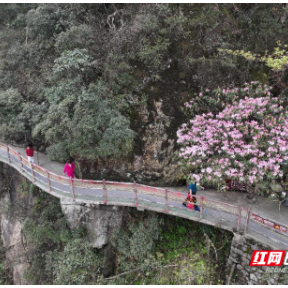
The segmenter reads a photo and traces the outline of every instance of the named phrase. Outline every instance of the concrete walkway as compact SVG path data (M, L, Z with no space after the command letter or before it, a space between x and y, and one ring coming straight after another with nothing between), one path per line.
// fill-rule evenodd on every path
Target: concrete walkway
M59 175L61 175L63 174L64 164L58 163L60 162L51 161L46 154L42 153L36 152L34 156L34 158L35 164L36 164L50 171ZM21 152L19 153L27 159L25 151L27 149L15 146L9 144L9 146L18 152Z
M200 191L196 195L204 196L211 200L228 203L233 205L251 209L255 213L264 218L271 220L276 223L288 227L288 207L281 206L279 210L279 204L261 196L257 196L257 200L255 204L248 204L245 198L246 193L240 192L225 192L220 193L215 190L209 189L208 190ZM34 157L35 163L50 171L59 175L62 175L63 173L64 164L49 160L46 154L40 153L35 153ZM265 238L267 239L261 239L263 242L273 247L277 247L271 240L269 236L270 232L268 229L264 229L269 232ZM166 187L173 191L181 192L185 195L187 191L186 187ZM288 236L280 235L276 232L271 231L271 233L276 233L279 241L277 242L288 243ZM21 153L22 156L25 156L25 150L26 149L9 145L13 149ZM257 229L254 231L250 229L249 234L253 236L258 239L260 234L257 235ZM283 249L283 245L277 246ZM284 239L282 242L280 238ZM263 235L261 232L261 237Z
M237 206L240 206L251 210L260 216L274 221L275 222L284 226L288 226L288 207L281 205L280 204L280 208L277 201L273 201L261 196L257 196L256 204L249 204L246 199L247 193L243 192L229 191L220 193L215 190L211 189L197 191L197 195L200 195L216 201L223 202ZM184 187L171 187L168 189L176 191L180 191L186 194L188 190Z

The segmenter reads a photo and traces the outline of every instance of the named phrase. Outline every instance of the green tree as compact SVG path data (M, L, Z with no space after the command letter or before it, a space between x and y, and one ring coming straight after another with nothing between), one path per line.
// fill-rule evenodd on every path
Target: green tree
M55 258L52 264L53 266L53 285L84 285L95 284L100 274L101 260L93 250L88 242L84 241L81 239L75 239L67 244L62 252L55 254Z

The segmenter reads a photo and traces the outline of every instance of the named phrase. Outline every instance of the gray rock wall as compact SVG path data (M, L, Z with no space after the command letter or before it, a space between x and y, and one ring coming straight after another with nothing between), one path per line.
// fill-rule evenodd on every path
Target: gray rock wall
M62 211L65 216L67 221L71 228L77 228L80 224L85 226L88 233L89 241L94 248L100 249L109 242L110 237L115 230L121 225L122 221L122 215L123 213L121 207L115 206L110 206L90 204L82 205L78 203L73 202L72 200L61 198L60 201Z
M27 255L28 248L22 234L22 229L29 207L33 205L35 199L31 193L27 194L23 193L22 183L28 184L24 178L14 169L5 164L1 163L0 168L0 226L2 242L6 252L6 258L8 267L10 268L13 279L13 283L16 285L20 285L27 284L24 278L24 274L28 266Z
M149 185L175 185L179 180L183 178L183 172L174 156L175 156L176 143L175 139L176 131L181 122L182 113L180 107L181 99L172 91L170 91L173 95L168 94L174 99L170 101L162 99L153 99L157 96L151 93L148 107L144 107L135 120L134 124L132 123L133 129L140 135L135 140L133 157L126 159L110 160L106 159L102 161L100 159L94 167L91 163L81 163L83 174L79 177L89 179L107 179L119 181L125 181L143 183Z
M262 243L258 240L256 240L249 236L243 236L238 234L234 234L234 236L231 247L230 254L228 259L226 268L227 272L227 284L254 285L267 285L288 284L288 266L279 267L275 267L259 266L257 267L249 266L253 251L256 250L276 250L278 246L274 247Z

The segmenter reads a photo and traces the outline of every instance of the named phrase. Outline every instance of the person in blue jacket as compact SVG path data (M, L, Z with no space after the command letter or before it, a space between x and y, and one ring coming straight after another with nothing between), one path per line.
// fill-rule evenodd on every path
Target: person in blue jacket
M201 187L199 184L198 186L196 180L193 179L192 178L188 187L190 196L192 199L192 195L196 195L197 191L198 188L204 190L204 187Z

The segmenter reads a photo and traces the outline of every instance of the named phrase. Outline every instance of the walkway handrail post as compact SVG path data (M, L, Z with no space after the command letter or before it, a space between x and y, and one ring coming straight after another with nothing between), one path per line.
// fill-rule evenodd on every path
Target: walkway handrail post
M17 152L18 156L20 168L21 173L23 173L23 167L21 159L21 155L19 151L18 154Z
M31 162L30 161L31 166L30 164L32 177L33 179L33 183L37 182L36 181L35 177L34 164Z
M245 235L247 231L250 218L251 211L249 208L247 211L246 223L245 224L244 233Z
M103 192L104 204L107 204L107 192L106 181L107 180L103 179Z
M203 219L203 213L204 209L203 208L203 198L204 197L200 196L200 219Z
M243 207L238 207L238 214L237 227L237 231L239 231L240 227L241 220L242 208Z
M133 185L133 189L135 198L135 205L137 208L138 204L138 200L137 185L135 181L134 181Z
M165 192L165 206L166 212L169 212L169 207L168 194L168 190L166 187Z
M49 189L49 193L51 193L51 184L50 175L48 170L46 170L47 176L48 187Z
M73 179L71 176L69 179L69 183L71 188L71 192L73 201L75 201L75 195L74 190Z
M10 154L9 147L10 146L6 145L7 151L8 161L11 165L11 159Z

